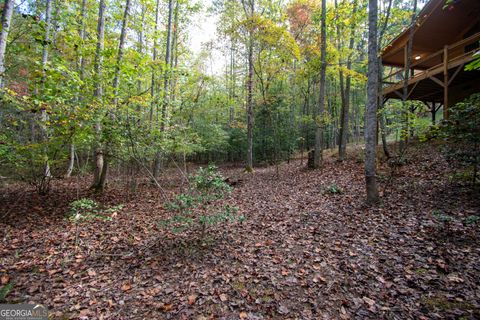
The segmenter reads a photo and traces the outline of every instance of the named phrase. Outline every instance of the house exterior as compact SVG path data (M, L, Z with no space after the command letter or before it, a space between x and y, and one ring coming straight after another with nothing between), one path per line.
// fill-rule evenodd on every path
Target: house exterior
M383 88L382 92L384 99L418 100L423 102L431 109L433 122L435 122L435 115L438 110L443 109L443 117L448 119L448 107L476 92L480 92L480 71L465 71L465 65L474 60L480 52L480 0L430 0L418 15L415 24L405 30L383 49L381 56L385 77L383 81ZM410 73L408 79L404 79L407 58L410 62ZM411 56L408 56L408 45L410 36L413 35ZM407 90L405 95L404 88L407 81Z

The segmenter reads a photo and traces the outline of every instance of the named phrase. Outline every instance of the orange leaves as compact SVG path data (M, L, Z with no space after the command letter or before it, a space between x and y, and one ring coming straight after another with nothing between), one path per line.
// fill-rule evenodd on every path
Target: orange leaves
M132 287L130 283L125 283L121 286L121 290L124 292L127 292L131 290L132 288Z

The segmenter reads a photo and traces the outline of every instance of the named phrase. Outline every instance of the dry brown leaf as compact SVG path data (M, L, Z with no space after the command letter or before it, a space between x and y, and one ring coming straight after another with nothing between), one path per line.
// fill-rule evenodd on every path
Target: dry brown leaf
M198 296L197 294L192 294L188 296L188 304L191 305L195 304L196 300Z
M162 308L164 312L168 312L172 310L173 308L173 304L164 304Z
M8 283L10 279L8 275L3 275L0 279L1 284L4 285Z
M225 294L223 293L219 295L220 300L223 302L227 301L228 299L228 298L227 294Z
M121 290L125 292L131 290L132 288L131 284L127 283L126 283L122 285Z
M371 306L375 305L375 301L365 296L362 298L364 302L368 304L370 306Z

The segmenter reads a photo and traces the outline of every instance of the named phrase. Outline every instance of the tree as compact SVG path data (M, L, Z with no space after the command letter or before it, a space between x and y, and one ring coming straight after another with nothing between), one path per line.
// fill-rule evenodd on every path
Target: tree
M45 17L45 30L42 49L41 68L41 75L42 73L41 82L41 86L42 92L45 87L46 77L47 77L46 72L48 60L49 48L51 40L52 18L52 5L51 0L46 0ZM42 106L40 112L40 126L41 136L42 142L46 142L48 138L47 126L48 116L46 106ZM45 180L49 180L51 176L50 166L46 150L45 150L44 177Z
M82 3L80 13L80 24L78 32L82 45L85 45L86 32L86 28L87 8L86 9L87 0L82 0ZM77 67L79 75L79 80L83 82L84 80L85 58L84 60L83 48L80 48L79 51ZM70 177L72 173L74 168L75 158L75 144L70 142L70 152L69 161L66 173L66 178ZM81 100L79 92L77 99L78 103Z
M5 0L2 16L2 29L0 35L0 89L3 89L5 85L4 75L5 73L5 54L8 37L9 32L10 28L13 9L15 2L14 0Z
M401 151L406 147L406 143L411 130L410 125L410 115L407 104L408 94L408 89L409 85L408 82L410 78L410 70L412 62L413 38L415 29L415 25L417 5L417 0L413 0L413 7L410 26L406 54L406 59L404 69L404 77L402 97L402 104L404 108L405 120L405 128L403 134L401 146ZM413 114L413 105L410 106L412 112Z
M341 64L339 67L339 75L341 94L342 107L341 107L339 147L339 160L343 161L346 157L346 146L348 141L349 127L350 98L351 80L351 73L349 72L352 67L352 59L355 42L356 21L357 1L355 0L353 4L352 14L350 24L350 30L348 52L347 60L346 64L347 74L344 86L344 77ZM341 29L338 22L337 25L338 41L341 42Z
M169 76L171 72L172 40L173 18L174 4L173 0L168 0L168 11L167 30L167 34L165 50L165 69L164 73L163 98L161 115L162 117L160 125L160 131L164 133L165 129L167 120L167 108L169 104ZM160 172L161 168L162 154L160 151L157 151L155 157L153 168L153 173L154 179L158 179Z
M253 90L254 62L253 58L254 47L253 20L255 12L255 5L254 0L242 0L243 7L246 15L251 21L251 26L249 26L248 35L247 53L248 65L248 74L246 86L247 86L247 100L246 104L247 110L247 146L246 167L246 171L253 171L253 128L254 122L253 99Z
M126 0L125 4L124 15L123 15L121 31L118 47L118 51L116 61L115 68L115 72L113 82L113 92L114 100L113 102L114 106L118 106L118 93L120 84L121 72L121 66L124 54L125 44L129 14L131 4L131 0Z
M379 195L376 182L376 127L377 123L376 118L377 108L378 76L378 65L377 22L378 18L377 5L377 0L369 0L368 27L368 69L367 92L367 102L365 116L365 175L366 181L367 203L371 204L379 202Z
M326 86L326 48L327 44L326 35L326 0L322 0L321 17L321 29L320 60L320 83L319 90L318 109L318 113L316 119L315 143L314 154L314 160L313 164L314 168L318 168L322 165L323 142L324 119Z
M102 71L105 31L105 13L106 7L105 0L100 0L99 7L97 25L97 41L94 66L95 80L95 87L94 96L97 104L103 105L103 98L102 79L103 69ZM94 148L95 152L95 157L94 180L92 186L92 188L98 191L102 191L104 186L101 178L104 165L104 152L101 140L102 128L99 112L97 112L97 119L95 123L95 129L96 139Z

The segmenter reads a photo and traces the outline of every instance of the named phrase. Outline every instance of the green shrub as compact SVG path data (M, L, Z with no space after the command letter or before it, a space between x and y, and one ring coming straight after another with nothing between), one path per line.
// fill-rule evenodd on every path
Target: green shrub
M457 104L450 109L450 114L449 119L443 122L441 128L441 134L447 144L444 150L445 155L450 165L466 170L471 172L470 180L473 186L478 179L478 170L480 163L480 94L474 94L464 101Z
M327 187L325 191L328 193L333 194L339 194L343 193L343 189L338 186L334 183Z
M171 218L160 221L160 226L171 230L172 232L177 233L192 229L199 231L201 239L203 239L206 231L209 226L215 225L221 223L226 223L245 219L242 217L237 217L238 208L231 206L227 204L219 208L215 201L223 198L227 194L231 192L232 188L226 183L224 178L215 166L211 165L206 168L199 168L196 174L190 177L190 186L187 192L177 195L173 201L166 204L167 209L175 213Z
M4 302L6 301L6 297L12 289L13 287L13 282L10 282L5 285L6 286L0 287L0 302Z

